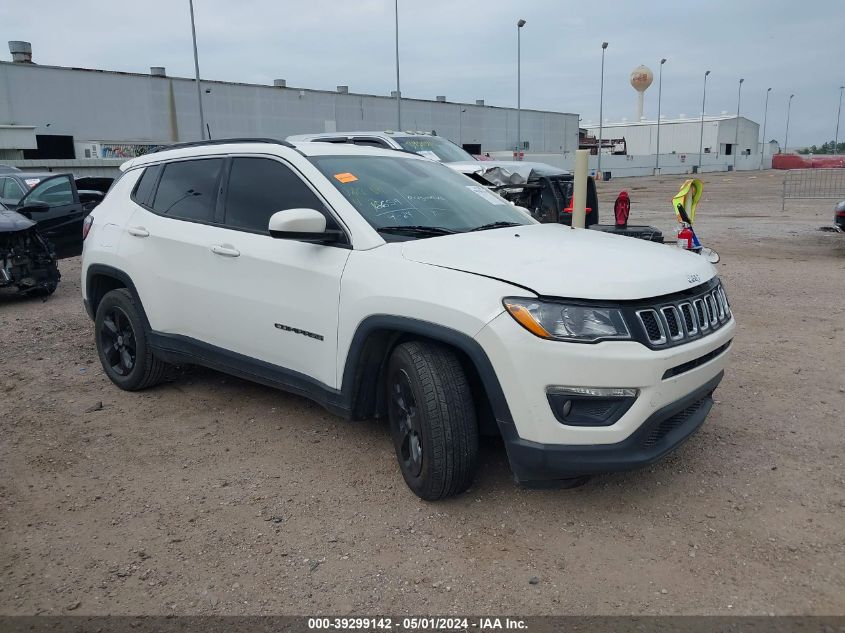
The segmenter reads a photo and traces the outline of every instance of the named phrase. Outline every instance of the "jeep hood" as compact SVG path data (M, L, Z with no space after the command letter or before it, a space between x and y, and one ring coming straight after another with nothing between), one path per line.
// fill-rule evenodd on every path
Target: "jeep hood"
M633 238L553 224L536 224L524 226L458 234L404 242L401 254L408 260L494 278L526 288L540 295L570 298L605 300L631 300L649 298L685 290L708 280L716 274L713 266L702 257L676 248Z

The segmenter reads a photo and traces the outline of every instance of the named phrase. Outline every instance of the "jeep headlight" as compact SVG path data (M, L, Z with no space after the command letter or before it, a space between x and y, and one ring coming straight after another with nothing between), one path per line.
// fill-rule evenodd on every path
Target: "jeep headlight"
M510 297L503 300L503 304L511 316L530 332L541 338L577 342L592 342L609 339L631 339L630 333L620 310L614 308L585 306L523 298Z

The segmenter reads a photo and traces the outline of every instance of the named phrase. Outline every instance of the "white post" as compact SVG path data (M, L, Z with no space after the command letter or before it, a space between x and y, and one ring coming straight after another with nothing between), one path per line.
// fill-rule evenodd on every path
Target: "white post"
M575 228L585 228L587 183L589 150L579 148L576 152L574 178L573 206L571 226Z

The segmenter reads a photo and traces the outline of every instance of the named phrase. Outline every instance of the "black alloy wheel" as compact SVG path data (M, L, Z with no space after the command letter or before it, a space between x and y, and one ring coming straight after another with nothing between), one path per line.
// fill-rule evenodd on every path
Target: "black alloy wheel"
M104 316L98 334L105 359L114 373L120 376L127 376L135 366L137 359L136 337L130 321L125 312L119 306L115 305L110 307Z
M395 420L398 427L397 453L404 472L413 477L418 477L422 469L423 457L422 437L420 427L420 417L416 401L411 386L409 377L405 369L401 369L392 376L391 387L390 411L391 419Z

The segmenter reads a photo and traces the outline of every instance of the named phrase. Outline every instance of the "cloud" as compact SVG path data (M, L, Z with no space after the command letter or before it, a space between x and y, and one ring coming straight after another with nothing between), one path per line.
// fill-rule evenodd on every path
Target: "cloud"
M707 112L736 111L738 79L744 77L741 113L762 124L765 90L772 86L766 137L783 139L788 95L795 92L790 129L791 144L821 143L834 135L839 88L844 82L840 29L845 20L845 4L838 0L819 0L811 6L786 0L713 0L699 4L662 0L645 3L615 0L579 6L557 0L399 0L402 91L408 97L432 98L440 93L457 102L484 98L489 105L516 105L516 19L527 19L522 35L522 107L581 113L583 120L598 120L601 41L610 42L606 57L604 114L610 121L634 116L635 93L628 83L629 72L641 62L651 67L657 77L646 95L646 114L656 115L658 60L666 56L661 111L670 117L700 113L703 72L709 68ZM388 94L395 86L393 0L244 0L238 3L221 0L194 0L201 69L204 78L261 83L284 77L289 85L325 89L347 83L353 92ZM170 75L193 75L188 0L147 0L143 3L91 0L60 3L50 0L28 0L26 10L7 2L0 9L0 29L7 40L31 40L36 63L146 72L150 66L165 65Z

